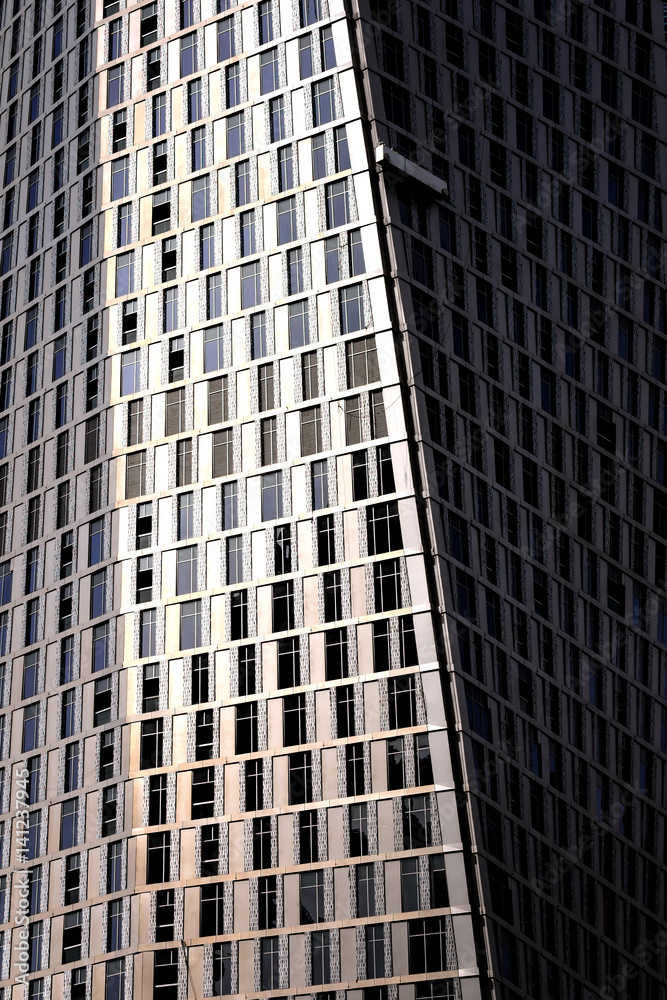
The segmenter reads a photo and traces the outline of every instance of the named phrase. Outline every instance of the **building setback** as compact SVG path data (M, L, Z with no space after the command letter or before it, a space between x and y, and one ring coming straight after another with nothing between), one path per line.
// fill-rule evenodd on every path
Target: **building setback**
M667 400L661 164L665 155L665 46L660 5L633 1L491 3L328 0L166 0L126 6L123 0L11 0L2 7L0 344L0 985L7 1000L194 1000L232 994L336 1000L588 1000L602 996L665 1000L664 891L667 722ZM27 952L21 945L20 908L27 906Z

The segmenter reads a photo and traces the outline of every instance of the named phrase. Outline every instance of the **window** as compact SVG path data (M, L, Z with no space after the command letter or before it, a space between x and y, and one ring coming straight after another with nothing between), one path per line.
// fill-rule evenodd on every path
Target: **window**
M366 974L369 979L383 978L385 974L384 949L384 928L382 924L372 924L366 926L365 932L366 942Z
M321 409L318 405L311 408L301 410L301 452L302 456L310 455L318 452L322 450L322 432Z
M279 190L283 192L294 188L293 165L292 146L290 145L278 149L278 170ZM291 238L296 238L296 220L294 220L294 236ZM289 241L281 239L279 235L279 243ZM280 235L280 223L281 221L279 217L279 233Z
M334 120L336 116L335 108L334 89L334 81L332 76L323 80L317 81L313 86L312 94L313 98L313 125L316 127L326 124Z
M192 772L191 809L191 819L198 819L210 817L214 815L215 769L211 767L204 767ZM208 759L203 756L198 759Z
M278 686L280 689L298 686L300 682L300 663L299 642L298 638L292 638L288 639L280 639L278 645Z
M105 669L109 666L109 641L110 637L109 624L110 623L106 622L93 627L92 671L95 672Z
M271 855L271 822L269 817L253 819L253 866L255 870L270 868L272 866Z
M207 825L202 827L201 853L201 876L205 877L219 874L219 853L220 845L218 824Z
M430 917L410 920L408 924L409 968L411 974L440 971L448 968L447 954L448 934L448 922L446 917Z
M308 300L301 300L303 301L289 304L288 309L289 339L290 349L303 346L310 343L309 330L309 321Z
M262 520L272 520L283 516L282 472L275 472L266 474L262 476Z
M330 967L330 932L327 930L313 932L311 938L311 980L314 985L325 984L331 982Z
M335 236L325 240L325 277L328 284L334 283L340 280L340 267L339 238Z
M140 37L140 43L141 47L154 43L158 37L158 16L157 3L153 2L141 8Z
M186 540L194 536L194 505L192 493L180 493L177 498L177 507L178 513L177 528L178 540Z
M94 726L106 724L111 721L111 677L107 676L96 681L94 688Z
M229 475L234 471L233 464L233 432L231 428L214 432L213 437L213 476L216 477Z
M217 40L218 52L218 61L221 62L227 60L235 54L234 37L234 19L232 15L218 22Z
M272 928L277 926L277 901L276 876L261 876L258 881L258 925L259 929L265 929Z
M347 791L348 796L359 796L364 794L365 790L363 743L353 743L346 746L346 769ZM343 690L339 688L337 691Z
M195 546L191 546L182 548L177 551L177 578L176 595L182 595L189 594L195 592L199 589L197 578L197 550Z
M60 849L63 850L75 846L78 841L78 799L71 799L62 803L61 812L60 839Z
M148 825L151 826L163 824L167 821L167 776L163 774L161 775L152 775L149 779L149 812Z
M163 141L154 144L152 148L153 152L153 185L157 186L166 182L167 178L167 143ZM165 231L170 227L166 226ZM168 193L162 192L163 195ZM154 205L156 204L154 198Z
M201 889L200 912L200 936L210 936L223 933L224 921L223 883L217 883L210 885L204 885Z
M116 736L114 730L109 730L101 734L100 741L99 780L104 781L114 776L114 749L116 741ZM71 744L77 756L77 770L78 768L78 743Z
M375 555L401 548L402 544L400 521L398 510L398 505L396 501L389 502L367 507L368 551L370 555Z
M110 108L119 104L123 101L123 94L124 66L122 64L109 69L107 75L107 107Z
M255 253L256 249L256 240L255 211L251 210L240 214L240 221L241 245L241 256L248 256Z
M160 698L160 678L159 665L154 663L145 665L143 669L143 690L142 711L145 713L150 713L158 711Z
M414 674L407 677L390 678L388 695L389 701L389 713L390 729L396 729L407 728L417 725L416 696Z
M258 748L258 707L257 702L250 702L245 704L238 705L236 709L236 738L235 745L237 754L252 753L256 752Z
M213 943L213 976L212 987L214 996L230 995L232 992L232 942Z
M150 547L152 534L152 502L137 504L136 533L136 548L139 549Z
M356 865L357 909L357 917L370 917L375 916L376 912L375 903L375 889L374 866L373 864Z
M256 667L254 646L250 645L239 648L238 679L238 684L239 694L242 696L250 695L255 693L255 667Z
M324 902L324 875L323 870L308 872L303 872L300 877L300 924L316 924L326 921Z
M206 218L210 215L210 180L208 175L195 179L192 183L192 215L191 217L193 222Z
M273 632L279 632L284 631L294 628L294 604L293 581L290 580L283 583L274 584L273 589Z
M289 804L299 804L312 801L312 767L310 750L289 754Z
M163 763L163 718L158 718L145 721L141 723L140 767L142 770L152 768L161 767Z
M405 787L405 758L404 741L402 737L387 740L387 765L388 787L393 790Z
M140 656L144 657L155 655L157 650L157 634L156 630L157 624L156 613L156 609L150 609L140 612L140 627L139 646Z
M89 523L89 531L88 565L92 566L102 561L104 557L104 518L99 518Z
M223 329L220 325L206 328L204 338L204 371L209 372L218 370L224 367L224 358Z
M180 636L180 649L183 650L193 648L202 645L201 628L201 600L186 602L181 605Z
M275 404L274 395L274 367L271 362L270 364L258 366L258 403L260 412L273 409Z
M340 308L341 332L343 335L360 330L365 326L364 317L363 294L361 283L340 289Z
M246 792L245 811L255 811L263 808L263 764L262 760L251 760L245 762L245 783Z
M166 949L154 952L153 995L153 1000L176 1000L178 985L178 949Z
M82 910L64 914L63 934L62 939L62 960L63 964L74 961L78 961L81 957L82 921Z
M124 353L121 357L121 380L120 395L122 396L134 393L140 390L140 350L133 350Z
M379 370L375 340L374 335L346 343L347 379L349 388L356 388L379 380Z
M134 290L134 251L116 256L116 296L118 297L132 293Z
M325 622L331 622L339 620L343 617L342 604L342 598L341 575L339 570L323 573L324 607Z
M120 205L118 209L118 246L123 247L132 242L132 205ZM83 230L81 240L81 260L78 262L81 267L90 262L92 254L92 224L88 222L84 229L90 226L90 229L84 257Z
M167 127L166 123L167 101L166 94L162 93L154 96L152 104L152 132L154 139L166 133Z
M236 200L239 207L249 203L251 200L251 184L250 165L248 161L245 161L236 165Z
M319 566L328 565L336 561L335 552L335 535L333 514L317 517L318 562Z
M171 227L171 214L170 193L167 189L154 194L152 200L152 235L157 235L168 231ZM171 292L176 291L172 289Z
M284 101L283 97L277 97L270 100L270 132L271 142L283 140L285 135Z
M227 158L231 158L245 152L245 139L243 113L237 113L229 116L226 120L227 128Z
M180 76L184 77L188 76L197 71L198 67L197 54L197 36L195 33L180 37Z
M200 120L203 116L203 95L202 80L198 79L188 83L188 118L190 124Z
M216 264L216 258L214 232L214 228L213 224L208 224L201 227L200 232L200 266L202 270L208 269Z
M393 610L401 607L400 567L398 559L393 559L374 563L375 604L376 612Z
M243 582L244 577L243 566L243 539L240 535L227 538L227 584L237 584Z
M404 850L430 846L432 842L430 806L430 797L427 795L406 796L402 800L403 832Z
M349 197L347 179L331 182L326 187L326 208L327 228L335 228L347 224L350 220L350 214Z
M177 388L166 393L165 420L165 434L169 435L181 433L185 430L185 392L184 388Z
M39 744L39 704L27 705L24 711L22 748L23 752L28 752L35 749Z
M336 67L336 59L332 27L329 25L322 29L320 37L321 55L321 64L324 71L332 69Z
M395 487L390 445L381 445L377 450L378 490L378 495L382 495L395 492Z
M273 24L272 5L271 0L261 0L258 7L259 45L265 44L273 40L274 34Z
M350 273L353 277L365 273L365 265L361 230L349 230L348 239Z
M320 20L322 15L321 12L321 0L299 0L300 20L301 27L305 27Z
M106 883L106 889L107 893L111 893L119 891L123 886L122 868L123 852L123 844L119 841L108 844Z
M207 297L207 319L219 318L222 314L223 310L222 303L222 276L220 272L212 275L208 275L206 279Z
M69 905L78 902L80 897L80 855L77 853L66 856L65 861L65 905ZM38 870L31 868L31 872Z
M265 356L268 354L267 341L266 314L263 312L250 316L251 352L251 356L254 361Z
M312 399L320 395L319 388L319 378L318 369L317 352L313 351L302 354L302 396L304 400Z
M278 243L282 244L291 242L297 238L296 199L293 197L277 202Z
M325 675L327 680L348 677L348 659L347 632L346 628L329 629L325 634ZM352 705L352 724L354 710Z
M75 728L76 694L75 689L69 689L63 693L61 707L61 738L67 738L74 734Z
M206 151L206 130L205 126L201 126L192 130L191 136L192 150L191 167L193 171L198 171L207 165ZM213 231L211 226L210 237L213 238ZM206 267L211 266L207 264L201 266Z
M299 37L299 64L300 76L301 80L311 77L313 73L312 42L311 35L307 34ZM330 118L325 120L332 120Z
M279 73L278 54L277 49L271 49L260 54L260 94L266 94L279 88Z
M117 788L115 785L106 787L102 791L102 828L101 832L103 837L115 834L117 823Z
M262 300L261 287L260 264L259 260L252 263L243 265L241 271L241 308L244 309L255 306L260 304Z
M155 912L156 924L155 937L156 941L171 941L175 939L174 926L175 922L174 915L174 898L175 894L173 889L157 890L155 902Z

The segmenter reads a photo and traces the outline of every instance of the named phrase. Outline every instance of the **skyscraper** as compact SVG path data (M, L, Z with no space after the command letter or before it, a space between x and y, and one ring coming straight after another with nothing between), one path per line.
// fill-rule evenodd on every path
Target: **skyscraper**
M402 380L419 499L435 599L445 618L454 717L463 730L458 747L467 786L490 966L496 995L506 997L664 997L665 965L663 944L667 722L665 559L667 496L665 489L665 271L662 209L665 147L665 41L660 7L646 3L459 3L442 0L440 12L427 5L374 5L357 32L370 134L380 164L378 216L386 226L386 272L392 275L405 370ZM448 199L433 196L433 180L416 175L413 162L448 182Z
M328 0L172 0L141 4L14 0L2 9L0 369L0 986L34 1000L181 1000L233 994L359 1000L664 998L667 701L665 300L661 168L664 159L665 47L660 7L637 1L491 3Z

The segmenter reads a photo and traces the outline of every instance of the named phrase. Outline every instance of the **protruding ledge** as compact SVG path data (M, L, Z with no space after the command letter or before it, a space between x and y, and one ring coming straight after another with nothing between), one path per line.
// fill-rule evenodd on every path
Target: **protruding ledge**
M393 168L402 174L431 189L441 196L447 196L448 192L447 182L407 158L384 143L380 143L375 150L376 164L385 164Z

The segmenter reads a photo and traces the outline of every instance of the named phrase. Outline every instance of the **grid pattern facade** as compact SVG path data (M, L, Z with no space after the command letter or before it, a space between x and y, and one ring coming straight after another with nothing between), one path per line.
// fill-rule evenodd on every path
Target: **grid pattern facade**
M434 623L417 508L381 240L374 207L375 165L366 143L351 47L353 24L340 2L186 0L17 3L2 7L2 230L0 410L0 569L1 729L0 974L6 996L169 1000L233 994L395 1000L478 997L480 984ZM25 983L17 981L14 962L23 868L29 881ZM25 794L27 834L12 809Z
M443 2L439 4L359 4L358 40L365 54L364 89L374 146L381 145L380 204L387 232L387 270L394 277L397 324L402 333L417 466L431 548L437 555L433 581L446 619L453 708L461 727L492 972L496 995L511 998L664 997L667 634L665 630L665 272L663 218L665 155L665 40L661 5L635 2ZM391 168L392 151L427 170L429 177ZM434 195L436 177L448 181L448 201Z

